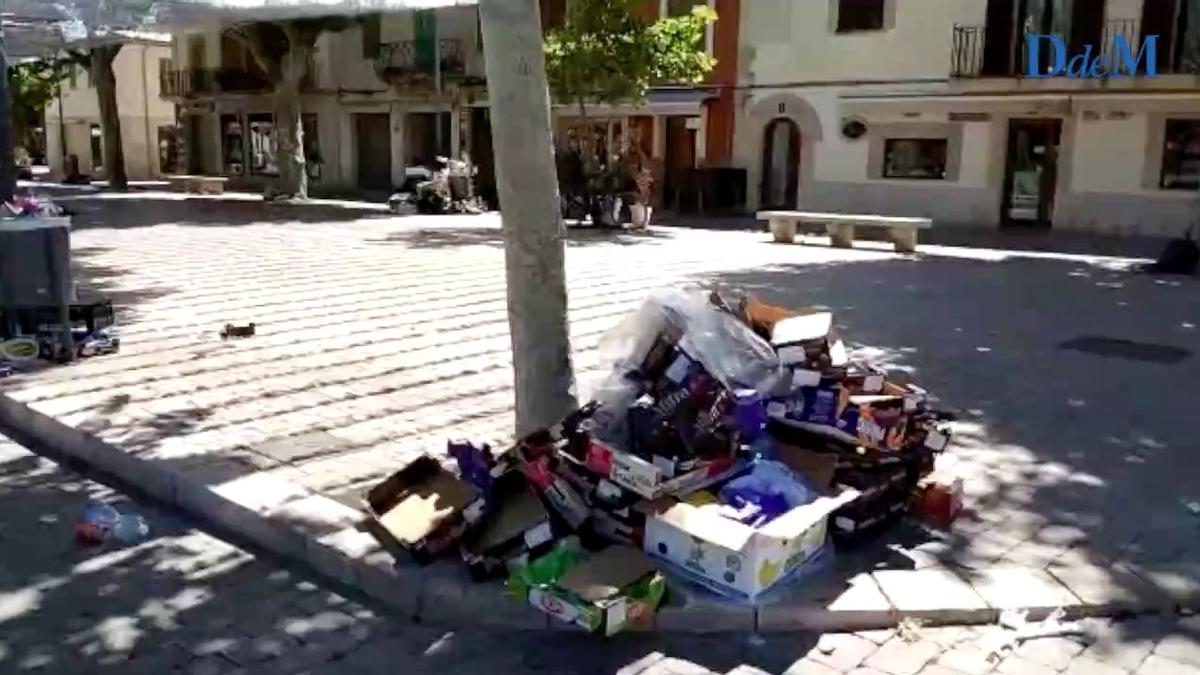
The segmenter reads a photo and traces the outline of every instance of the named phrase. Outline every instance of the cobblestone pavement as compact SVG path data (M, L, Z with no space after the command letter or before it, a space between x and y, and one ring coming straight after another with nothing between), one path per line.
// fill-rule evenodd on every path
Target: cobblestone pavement
M145 459L176 469L267 516L289 517L295 504L319 504L324 517L293 520L323 542L350 530L363 489L422 451L438 450L449 436L504 440L510 434L512 393L501 238L496 217L394 217L365 204L271 205L236 199L189 199L163 193L134 193L67 201L77 212L73 240L77 276L84 291L112 297L121 309L123 353L3 381L3 393ZM932 541L897 541L890 567L952 566L969 574L999 562L1051 571L1089 604L1123 600L1143 592L1147 581L1168 592L1200 593L1200 521L1189 507L1200 495L1190 474L1176 470L1194 455L1194 398L1178 388L1200 378L1200 300L1195 280L1158 279L1117 270L1126 261L1022 251L966 246L929 246L917 257L896 256L884 245L847 251L818 246L773 246L761 233L657 228L645 234L572 232L568 247L572 342L583 386L599 372L599 337L653 288L684 283L717 283L747 288L770 302L831 307L851 345L881 365L904 369L962 413L951 459L965 478L973 515L960 521L953 535ZM221 341L219 326L252 321L260 328L251 340ZM1011 583L990 583L995 598L1013 597Z
M1063 672L1073 675L1199 675L1200 667L1200 616L1173 622L1150 618L1116 623L1090 622L1083 636L1037 640L991 661L985 654L999 628L917 628L903 640L894 631L759 638L751 635L710 637L630 634L608 641L573 633L490 633L450 630L381 616L366 607L196 529L178 516L132 500L0 438L0 673L72 673L172 674L301 673L348 675L404 672L502 675L531 672L679 675L784 673L788 675L913 675L970 675L989 672L1022 675ZM72 540L72 526L88 499L102 500L146 516L152 536L136 546L81 547Z

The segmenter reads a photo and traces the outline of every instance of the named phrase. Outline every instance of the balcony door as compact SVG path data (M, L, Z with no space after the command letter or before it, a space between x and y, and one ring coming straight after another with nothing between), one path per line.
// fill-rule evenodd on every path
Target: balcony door
M1022 75L1029 72L1025 35L1032 34L1060 36L1067 45L1069 55L1082 53L1090 45L1094 56L1104 47L1105 0L987 0L983 58L981 75ZM1044 48L1039 51L1039 63L1034 65L1037 72L1046 73L1055 64L1052 50Z
M1158 36L1156 53L1157 65L1160 72L1200 73L1200 0L1143 0L1141 19L1141 38L1153 35Z

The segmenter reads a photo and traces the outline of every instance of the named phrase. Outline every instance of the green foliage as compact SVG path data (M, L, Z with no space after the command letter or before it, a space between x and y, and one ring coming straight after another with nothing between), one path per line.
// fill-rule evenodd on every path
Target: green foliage
M18 143L24 143L38 123L42 112L59 94L61 84L68 76L75 63L63 60L49 60L28 62L10 67L8 74L8 83L12 106L12 114L14 137Z
M717 19L716 14L705 5L696 5L690 15L661 19L651 24L636 13L634 4L642 0L570 0L564 27L548 32L545 39L547 76L554 96L561 102L580 103L641 103L654 83L696 84L715 66L715 60L704 52L704 38L706 27Z

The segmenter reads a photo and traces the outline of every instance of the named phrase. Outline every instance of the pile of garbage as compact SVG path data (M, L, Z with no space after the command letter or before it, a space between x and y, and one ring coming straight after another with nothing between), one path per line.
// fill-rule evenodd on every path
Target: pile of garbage
M961 509L961 483L929 481L935 458L949 444L948 416L932 409L930 395L911 382L849 359L828 312L787 310L738 294L667 290L656 292L602 340L602 356L614 367L590 402L552 428L534 432L503 453L469 441L449 441L446 457L458 465L456 474L434 457L422 457L371 489L365 498L375 534L384 545L426 564L455 550L475 581L504 578L512 594L546 613L608 636L653 614L666 592L667 579L703 587L734 601L755 602L783 584L799 581L832 551L829 541L852 542L877 532L915 507L943 526Z
M486 206L476 193L474 182L478 172L477 166L467 161L438 156L436 168L418 167L407 167L405 185L388 199L389 211L400 215L423 214L437 215L450 214L478 214L487 211Z

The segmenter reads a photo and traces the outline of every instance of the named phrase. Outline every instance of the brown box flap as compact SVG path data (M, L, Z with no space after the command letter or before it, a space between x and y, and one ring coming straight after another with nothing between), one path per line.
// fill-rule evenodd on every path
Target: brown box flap
M418 484L410 486L399 497L398 501L379 516L379 522L385 530L403 544L409 545L417 543L432 533L449 517L463 510L476 496L474 488L444 469Z
M568 571L559 585L587 602L596 602L616 595L624 588L654 571L654 567L641 551L631 547L615 545L591 556Z
M484 553L510 542L529 530L548 519L548 514L540 499L526 488L497 497L496 511L488 515L476 540L471 543L470 548L477 553Z

